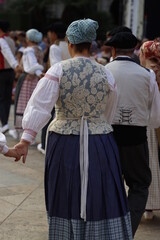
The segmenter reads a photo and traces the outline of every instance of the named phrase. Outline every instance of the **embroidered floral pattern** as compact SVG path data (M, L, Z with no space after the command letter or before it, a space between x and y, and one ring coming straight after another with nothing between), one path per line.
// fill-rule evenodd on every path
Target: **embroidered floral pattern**
M112 127L102 118L106 105L107 97L110 92L110 89L107 80L106 73L104 67L94 62L89 59L83 58L76 58L62 62L63 69L63 73L60 82L60 89L59 98L56 104L56 117L54 121L50 124L50 130L63 134L79 134L80 129L81 117L83 116L87 118L89 133L94 134L108 133L108 132L112 131Z

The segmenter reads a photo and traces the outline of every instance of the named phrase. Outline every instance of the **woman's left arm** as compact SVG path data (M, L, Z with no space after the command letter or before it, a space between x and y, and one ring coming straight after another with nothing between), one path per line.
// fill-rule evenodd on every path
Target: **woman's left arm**
M59 83L62 73L62 68L61 63L57 63L52 67L48 70L44 77L39 81L34 91L33 92L25 110L22 122L22 126L24 130L23 134L22 135L20 143L18 143L15 147L18 151L21 156L23 156L23 162L25 162L29 144L33 141L37 134L46 124L49 120L51 116L51 112L54 106L57 101L59 94Z

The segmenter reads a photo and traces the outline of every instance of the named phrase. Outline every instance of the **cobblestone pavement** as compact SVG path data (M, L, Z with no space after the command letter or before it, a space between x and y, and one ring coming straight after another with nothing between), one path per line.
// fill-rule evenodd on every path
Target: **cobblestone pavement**
M28 153L27 161L25 165L20 162L15 163L14 160L9 159L4 157L5 156L0 155L0 223L0 240L47 240L47 221L45 209L44 194L43 175L44 177L44 156L37 151L36 146L31 146ZM135 237L135 240L160 240L160 212L155 212L156 215L152 221L146 221L143 218ZM7 134L7 141L9 146L12 146L17 143ZM13 119L13 109L11 112L10 124L12 127ZM40 138L38 135L37 142Z
M138 229L137 231L134 239L137 240L160 240L160 211L155 211L154 214L155 214L153 220L145 220L143 217L141 223L142 224L140 224Z

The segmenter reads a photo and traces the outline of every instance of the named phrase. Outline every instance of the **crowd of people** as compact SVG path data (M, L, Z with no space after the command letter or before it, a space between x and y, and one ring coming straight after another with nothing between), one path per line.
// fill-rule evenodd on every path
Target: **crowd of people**
M0 138L0 151L7 157L14 157L18 162L21 158L25 164L29 145L34 144L37 133L42 130L41 141L36 148L45 156L45 197L49 228L49 240L80 239L84 240L133 239L143 215L147 219L153 219L153 211L160 210L160 165L159 158L160 130L160 43L159 38L152 40L144 39L140 41L132 34L132 30L122 25L106 33L106 41L96 41L96 32L99 23L91 19L73 21L67 28L62 22L56 22L47 27L47 35L43 37L42 33L35 29L29 29L26 33L20 32L8 32L8 23L0 20L0 119L2 124ZM9 129L8 120L14 87L14 129ZM4 134L8 131L12 137L20 141L12 148L7 148ZM128 186L127 194L124 183Z

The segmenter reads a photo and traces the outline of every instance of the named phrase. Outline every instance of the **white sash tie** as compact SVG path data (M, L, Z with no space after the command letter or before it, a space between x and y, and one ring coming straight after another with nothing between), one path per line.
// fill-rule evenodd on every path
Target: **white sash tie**
M88 130L87 119L83 118L85 117L83 115L81 119L80 134L80 167L81 185L81 210L80 215L83 220L86 221L86 211L87 197L88 179L88 169L89 165L88 148Z

